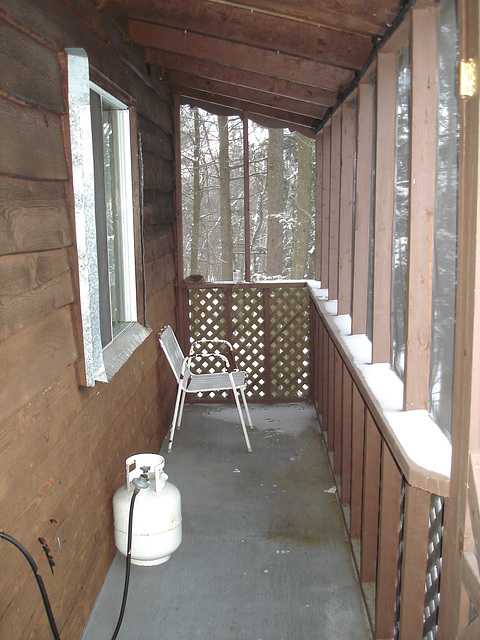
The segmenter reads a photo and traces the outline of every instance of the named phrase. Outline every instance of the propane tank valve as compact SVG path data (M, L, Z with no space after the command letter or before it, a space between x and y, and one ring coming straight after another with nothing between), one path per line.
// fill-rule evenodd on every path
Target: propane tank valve
M133 479L132 482L136 488L140 490L143 489L147 489L149 488L149 484L148 477L147 473L143 473L138 477Z

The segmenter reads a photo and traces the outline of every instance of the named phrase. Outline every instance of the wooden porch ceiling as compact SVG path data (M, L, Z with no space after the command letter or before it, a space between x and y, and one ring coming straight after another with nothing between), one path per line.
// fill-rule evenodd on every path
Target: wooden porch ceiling
M151 66L152 72L169 82L173 91L181 96L183 103L199 106L220 114L248 112L249 117L266 126L285 126L311 136L345 94L357 81L379 42L388 34L412 0L96 0L99 10L115 18L125 33L126 39L143 50L145 61Z

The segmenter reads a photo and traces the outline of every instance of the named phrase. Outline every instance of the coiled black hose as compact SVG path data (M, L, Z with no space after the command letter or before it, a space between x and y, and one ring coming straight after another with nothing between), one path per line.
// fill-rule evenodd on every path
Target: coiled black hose
M26 548L21 543L11 536L1 531L0 532L0 537L8 541L21 551L29 563L35 576L42 598L52 632L53 636L56 640L60 640L60 638L46 590L42 577L38 572L38 568L33 558Z
M33 558L26 548L16 539L0 530L0 537L13 544L16 548L20 550L27 560L35 575L42 598L53 636L55 640L61 640L56 624L43 580L41 576L38 572L38 567ZM115 630L111 640L116 640L122 623L125 611L128 591L131 563L131 552L133 524L133 512L136 496L139 492L139 488L135 488L130 503L127 545L126 570L123 597L119 616Z

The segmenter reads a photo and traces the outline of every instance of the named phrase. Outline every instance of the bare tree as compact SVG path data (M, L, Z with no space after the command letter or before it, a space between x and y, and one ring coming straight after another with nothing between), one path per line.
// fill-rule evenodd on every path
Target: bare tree
M310 235L312 227L312 192L313 180L312 147L308 139L298 134L298 163L297 186L297 218L295 231L293 252L291 270L291 279L302 279L307 276L308 266L308 255Z
M221 231L221 267L222 280L232 280L233 276L232 223L230 180L229 147L228 132L228 118L225 116L218 116L219 140L219 165L220 187L220 209Z
M200 213L202 194L200 186L200 125L198 108L194 107L194 129L193 152L193 215L191 237L191 274L198 274L199 237Z
M268 208L267 249L267 276L281 276L282 272L283 247L282 249L283 234L281 218L284 213L283 180L284 169L283 152L283 129L269 129L267 172Z

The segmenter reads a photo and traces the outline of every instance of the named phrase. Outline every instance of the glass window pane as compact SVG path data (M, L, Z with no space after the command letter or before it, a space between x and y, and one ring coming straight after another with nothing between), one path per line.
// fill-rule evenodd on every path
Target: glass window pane
M458 152L458 103L456 87L456 69L458 58L456 12L456 4L451 0L443 0L437 10L437 76L438 80L437 109L436 189L435 198L431 345L430 358L430 411L435 421L447 435L451 434L454 355L457 242Z
M409 194L410 139L410 53L408 44L397 54L397 93L395 180L392 252L391 324L391 364L399 376L403 379L404 373L405 339L406 290L407 280L408 246Z

